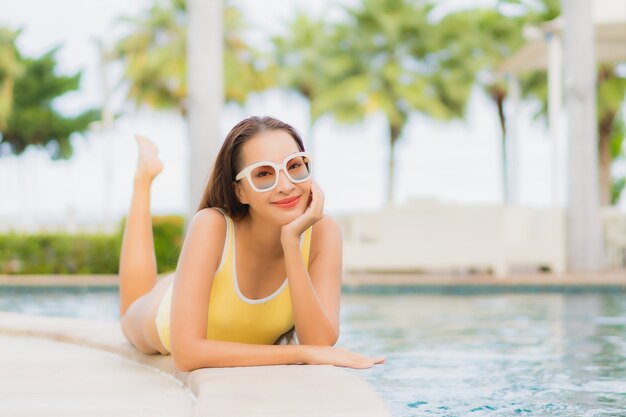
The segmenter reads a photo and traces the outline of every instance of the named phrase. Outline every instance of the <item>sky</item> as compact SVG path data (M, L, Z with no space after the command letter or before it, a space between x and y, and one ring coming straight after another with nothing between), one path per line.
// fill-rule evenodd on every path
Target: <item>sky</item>
M184 213L188 199L186 166L189 152L183 120L176 114L134 108L124 101L124 87L116 87L112 102L115 110L125 109L124 115L107 131L94 130L74 137L75 155L71 160L51 162L43 150L30 149L22 157L0 158L0 222L58 222L70 214L84 222L118 218L128 210L132 188L132 177L137 155L133 134L140 133L152 138L159 148L166 168L153 184L152 209L155 214ZM498 204L502 201L499 127L495 109L480 91L474 90L466 119L447 123L437 123L418 113L412 116L397 147L396 204L403 204L411 200L435 200L455 204ZM376 114L360 124L339 125L329 117L322 118L309 132L307 103L294 93L275 91L252 95L244 107L229 105L224 108L221 130L223 137L236 122L250 115L272 115L293 125L305 136L305 143L315 142L314 175L326 194L326 209L332 213L376 210L384 205L388 143L384 117ZM123 31L122 25L113 25L117 16L138 14L150 1L23 0L14 3L6 0L0 6L0 24L23 29L18 44L23 54L31 56L42 54L54 46L63 45L58 54L59 72L69 74L83 70L81 89L58 99L54 104L61 111L69 115L101 104L102 95L95 37L110 45ZM526 103L519 111L519 139L516 202L525 206L546 207L552 205L550 141L543 120L533 120L534 106ZM237 4L259 34L279 28L297 9L317 14L333 9L330 1L237 0ZM118 83L121 72L120 65L108 65L105 72L111 85ZM460 6L462 1L449 2Z

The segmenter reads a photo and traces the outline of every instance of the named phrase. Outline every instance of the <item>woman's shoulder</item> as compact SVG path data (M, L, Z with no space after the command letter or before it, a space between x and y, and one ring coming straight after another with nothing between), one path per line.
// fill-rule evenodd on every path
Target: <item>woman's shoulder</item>
M327 239L338 240L342 240L342 233L340 224L333 216L326 212L324 212L322 218L318 221L312 226L312 241L326 241Z
M215 266L219 265L221 261L221 255L225 246L225 239L227 232L227 228L225 220L225 215L216 209L210 208L206 208L197 211L191 218L180 259L186 258L194 259L202 264L215 261ZM214 254L210 257L208 254Z
M203 208L195 213L192 218L189 225L189 230L193 229L210 230L214 234L221 231L226 232L226 224L225 220L227 215L217 208Z

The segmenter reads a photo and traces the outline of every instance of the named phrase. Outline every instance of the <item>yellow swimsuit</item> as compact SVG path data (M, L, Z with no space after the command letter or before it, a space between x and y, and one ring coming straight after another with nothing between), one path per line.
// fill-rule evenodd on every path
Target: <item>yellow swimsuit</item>
M211 288L208 311L207 332L207 339L230 341L255 344L274 344L278 338L294 326L293 315L290 293L287 278L275 293L262 299L249 299L242 294L237 283L235 237L234 224L231 218L223 213L226 219L227 227L226 240L220 264L215 274ZM160 303L156 318L156 324L161 343L171 353L170 332L170 317L173 282L166 291ZM308 268L311 228L308 228L300 238L300 249L305 264Z

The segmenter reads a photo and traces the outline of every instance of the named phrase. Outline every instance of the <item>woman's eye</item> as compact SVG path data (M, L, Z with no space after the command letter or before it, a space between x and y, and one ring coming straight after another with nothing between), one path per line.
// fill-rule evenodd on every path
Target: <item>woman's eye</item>
M271 173L267 171L262 171L257 173L256 173L255 177L259 178L262 177L269 175L271 175Z
M301 167L301 163L293 163L289 168L289 169L293 169Z

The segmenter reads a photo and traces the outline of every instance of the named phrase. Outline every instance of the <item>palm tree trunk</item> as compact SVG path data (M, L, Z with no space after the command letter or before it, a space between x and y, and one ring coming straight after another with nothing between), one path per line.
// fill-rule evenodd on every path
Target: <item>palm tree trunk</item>
M507 142L506 117L504 111L504 100L506 96L505 92L501 90L492 91L492 97L496 103L501 130L501 152L502 174L502 188L503 204L509 204L511 200L509 185L509 171L508 167L509 163L508 159Z
M389 125L390 140L390 144L388 166L387 188L386 201L387 206L393 203L394 192L395 166L395 146L398 139L402 128L391 123Z

